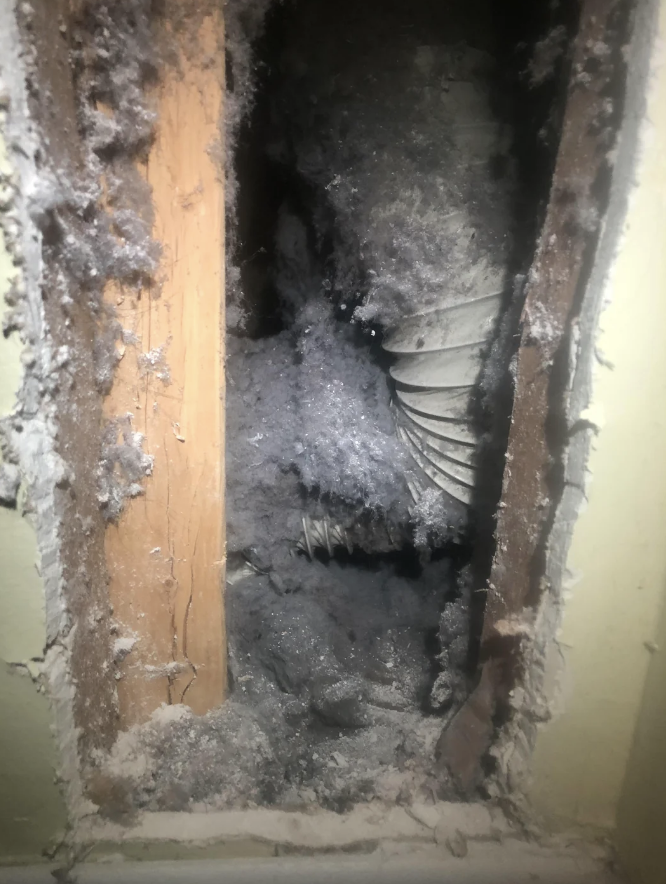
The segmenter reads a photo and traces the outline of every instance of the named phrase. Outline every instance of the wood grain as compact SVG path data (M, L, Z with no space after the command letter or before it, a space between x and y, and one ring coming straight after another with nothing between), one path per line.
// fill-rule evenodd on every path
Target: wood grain
M137 345L126 345L104 410L107 419L131 413L133 430L144 435L143 450L154 457L153 474L144 480L144 494L129 501L117 525L107 528L105 548L110 579L110 596L121 637L136 637L134 648L120 665L118 689L121 728L145 721L160 704L186 703L199 715L223 702L226 685L226 654L223 595L225 562L223 466L224 448L223 382L224 205L223 180L214 156L219 143L224 81L221 18L211 15L203 20L193 55L182 53L178 63L163 71L156 98L159 114L156 137L144 171L154 198L154 236L162 245L163 253L156 287L138 292L106 292L124 329L134 333Z
M625 19L625 0L585 0L581 5L578 31L573 47L571 70L561 136L546 215L530 274L521 322L521 341L516 363L513 409L496 531L496 546L490 573L480 651L481 666L478 685L439 739L437 750L440 765L452 776L462 794L472 794L483 776L481 761L492 743L496 718L506 721L513 713L509 695L524 677L528 635L543 594L552 589L546 584L545 569L549 537L564 482L562 467L567 437L566 404L570 381L568 361L576 331L576 321L597 242L598 228L585 225L585 215L603 219L609 189L605 180L607 154L620 114L600 125L600 113L606 97L619 89L625 71L620 52L607 52L600 61L595 56L596 47L623 46L617 26ZM540 317L548 317L550 331L545 336L540 330ZM473 738L467 738L473 722Z

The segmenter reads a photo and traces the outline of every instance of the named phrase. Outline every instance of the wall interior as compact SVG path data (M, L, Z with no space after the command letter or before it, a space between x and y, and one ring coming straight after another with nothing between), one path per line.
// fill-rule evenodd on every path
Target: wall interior
M563 712L543 730L536 747L532 796L535 805L549 817L563 822L606 827L614 825L619 804L619 843L628 866L636 871L637 881L659 882L659 819L663 821L666 790L666 761L663 748L666 621L657 626L666 584L666 555L663 551L663 525L666 520L666 468L662 467L666 440L666 421L656 404L666 399L666 352L662 345L666 316L666 253L662 247L666 216L666 65L657 49L651 80L640 162L616 260L605 282L605 307L598 339L593 398L583 416L594 428L585 508L577 523L567 564L569 593L551 671ZM50 734L47 701L28 677L10 665L41 658L45 638L41 583L35 569L36 545L29 525L17 510L0 508L0 695L3 722L0 732L0 856L34 855L63 825L63 809L53 778L55 751ZM20 345L12 338L0 338L0 414L11 410L20 377ZM666 39L666 0L660 0L659 34ZM0 285L4 285L9 261L0 249Z

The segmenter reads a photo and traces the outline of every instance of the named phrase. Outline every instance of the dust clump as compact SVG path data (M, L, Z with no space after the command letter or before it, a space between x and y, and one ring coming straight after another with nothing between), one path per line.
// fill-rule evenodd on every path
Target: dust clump
M140 480L152 474L154 458L143 451L143 434L134 431L132 425L132 415L128 414L123 417L108 421L102 435L102 455L98 469L98 500L106 521L117 522L127 499L139 496L145 492Z
M149 0L122 0L116 3L81 3L62 36L68 42L71 73L75 90L78 133L83 155L76 167L55 169L40 178L30 197L31 218L42 232L44 259L58 269L54 294L60 301L64 324L71 324L76 307L70 289L73 282L95 324L92 351L93 375L96 393L102 397L110 393L117 365L127 347L137 343L127 340L107 293L115 290L120 301L130 292L160 294L155 278L161 255L160 245L152 237L151 191L136 165L148 155L157 115L148 88L157 83L159 66L164 62L157 49L161 22ZM109 422L102 434L100 458L97 471L98 501L106 520L117 521L126 499L142 493L142 479L151 472L153 460L141 450L141 442L128 426L128 418L121 416Z
M531 86L539 86L555 76L558 62L565 52L569 41L569 35L565 26L561 24L556 26L542 39L535 44L533 54L528 67Z
M152 374L167 387L171 382L171 376L166 354L166 346L158 346L144 353L140 353L138 357L138 363L141 375Z

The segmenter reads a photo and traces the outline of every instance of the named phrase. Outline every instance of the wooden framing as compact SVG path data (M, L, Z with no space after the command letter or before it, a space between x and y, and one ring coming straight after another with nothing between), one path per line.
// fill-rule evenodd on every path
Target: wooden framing
M549 533L563 486L559 473L567 431L565 415L569 373L568 361L578 308L597 240L596 231L604 210L604 189L598 186L612 142L619 109L608 103L622 66L617 39L618 19L626 8L625 0L583 0L574 48L562 132L545 221L532 267L522 317L513 409L496 535L496 546L488 585L481 643L481 663L477 687L441 736L437 748L438 759L464 793L472 790L482 774L481 760L491 745L498 715L504 721L510 714L510 692L521 681L524 663L524 644L545 586L545 559ZM548 317L548 333L543 332L543 317Z
M142 171L153 189L154 237L162 243L163 257L155 287L137 295L110 285L104 293L124 327L135 332L137 345L126 344L111 394L102 405L96 384L95 345L99 327L86 292L54 248L44 249L42 288L45 330L55 350L76 355L49 379L59 390L57 450L67 468L56 484L53 513L59 545L43 550L43 569L57 571L63 598L47 600L47 647L66 646L72 682L71 713L84 785L101 750L109 750L119 730L146 719L162 703L183 701L200 714L224 701L226 682L226 652L223 603L224 571L224 413L223 398L224 188L219 162L224 81L223 24L220 14L204 15L191 4L192 15L178 15L182 31L171 33L155 96L159 116L155 141ZM89 5L78 0L38 0L15 7L29 60L30 111L47 151L40 161L71 183L87 177L86 151L81 139L75 72L71 64L72 30ZM145 494L130 501L117 526L105 527L99 500L100 430L108 419L130 414L134 431L144 434L143 450L154 457L153 475L144 482ZM162 347L171 382L166 385L140 356ZM82 232L86 222L67 202L55 210L70 230ZM120 663L112 648L118 637L136 641L130 654ZM182 36L183 50L177 58L172 47ZM59 296L64 287L72 296L66 306ZM194 31L195 12L202 27Z
M106 295L124 329L131 332L137 345L123 345L112 391L103 404L107 419L129 414L133 430L143 435L143 450L154 458L152 475L144 480L144 494L128 501L117 525L108 526L105 541L110 597L120 636L135 641L131 651L120 664L118 691L121 729L144 721L163 703L186 703L199 715L222 703L226 692L226 652L223 598L225 556L223 363L224 257L224 199L222 175L212 149L219 144L224 82L223 32L219 14L206 16L193 46L161 74L157 97L158 118L155 138L144 172L153 194L154 237L163 247L156 289L126 292L110 286Z

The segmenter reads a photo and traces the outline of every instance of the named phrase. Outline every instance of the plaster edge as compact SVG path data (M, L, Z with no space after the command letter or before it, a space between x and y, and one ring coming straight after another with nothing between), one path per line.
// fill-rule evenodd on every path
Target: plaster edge
M525 676L522 683L511 695L516 714L501 733L492 751L498 763L498 773L491 785L491 795L508 794L523 812L523 820L528 826L534 822L534 812L530 804L532 784L531 759L541 730L563 707L562 685L566 664L558 642L558 632L563 620L566 591L576 578L567 571L567 560L578 517L585 507L591 441L599 428L588 413L594 394L594 367L601 357L597 348L600 318L609 301L615 264L622 245L624 227L643 156L642 146L650 130L647 109L651 81L657 62L659 43L656 24L661 0L638 0L634 5L631 38L626 52L627 68L623 117L615 149L608 205L579 312L573 323L566 390L566 421L569 437L564 454L564 486L546 546L545 589L537 612L529 645L525 649Z
M43 581L47 632L44 671L47 679L59 760L58 775L70 815L74 818L86 811L78 760L78 733L74 720L74 686L69 665L70 641L73 631L66 609L55 496L55 488L67 470L55 447L57 432L56 409L49 380L56 369L56 356L46 323L42 299L42 239L40 231L30 216L30 198L38 189L37 157L42 146L29 110L27 83L29 58L18 28L13 0L0 0L0 86L4 107L0 112L0 126L6 140L8 161L13 170L11 181L12 204L3 217L6 246L15 266L17 286L22 296L22 321L21 338L27 358L16 409L10 417L18 420L20 432L10 425L3 429L18 463L22 479L27 489L30 520L36 533L39 558L39 570Z
M344 814L318 809L303 811L261 808L203 813L175 812L146 812L139 815L136 822L130 827L92 816L80 821L74 836L74 844L79 848L102 841L116 844L141 841L150 843L164 841L203 843L222 841L255 840L307 849L344 848L373 841L410 840L431 842L460 834L468 839L495 840L511 836L512 830L500 810L492 805L439 802L434 805L393 806L359 805Z

